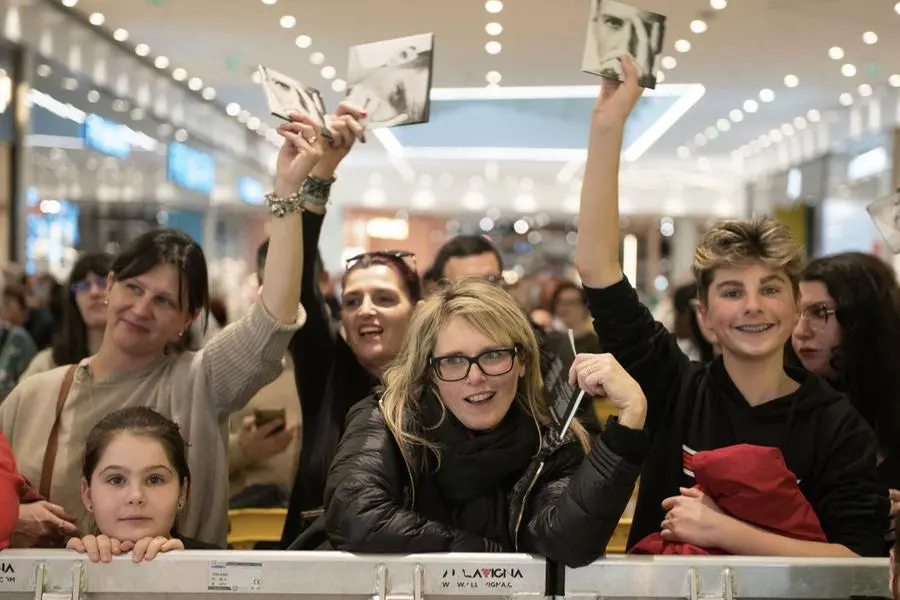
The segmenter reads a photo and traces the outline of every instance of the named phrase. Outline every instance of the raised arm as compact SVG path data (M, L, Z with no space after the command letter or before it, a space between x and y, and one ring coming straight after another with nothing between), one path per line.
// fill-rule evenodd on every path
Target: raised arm
M675 337L653 318L623 274L619 259L620 230L619 225L619 167L626 120L643 92L637 82L637 74L630 60L626 56L622 61L625 78L624 84L604 79L599 97L592 113L588 152L582 191L575 262L583 282L595 328L604 351L611 353L639 384L647 398L649 410L648 423L652 431L668 403L677 393L690 361L678 347Z
M383 418L379 407L373 400L356 403L348 415L346 430L329 473L325 494L325 521L329 540L336 550L352 552L386 553L471 552L500 551L499 545L477 535L448 527L441 523L423 518L406 505L405 492L409 486L407 469L399 449Z
M300 275L303 263L301 215L302 204L301 185L323 153L319 130L307 116L292 114L293 121L281 125L278 131L285 139L278 157L274 190L267 198L267 206L272 214L269 227L270 244L264 272L264 284L258 300L248 315L224 330L195 355L191 368L202 373L209 385L213 402L220 411L230 412L242 408L257 391L277 377L282 370L282 361L292 336L303 323L303 312L300 308Z

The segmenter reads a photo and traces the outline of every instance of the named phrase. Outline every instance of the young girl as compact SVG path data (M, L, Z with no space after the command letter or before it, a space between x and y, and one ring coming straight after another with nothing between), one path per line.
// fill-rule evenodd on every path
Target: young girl
M145 407L130 407L110 413L92 429L86 441L83 463L82 497L85 508L95 522L93 534L68 540L67 548L87 554L92 562L110 562L113 556L132 551L134 563L152 559L161 552L188 549L216 549L212 546L177 535L175 522L187 499L190 476L186 453L186 445L176 424L153 410Z

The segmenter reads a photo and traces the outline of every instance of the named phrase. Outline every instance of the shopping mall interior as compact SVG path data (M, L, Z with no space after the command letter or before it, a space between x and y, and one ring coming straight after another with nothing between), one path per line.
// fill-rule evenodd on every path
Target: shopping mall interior
M9 234L0 259L63 278L78 250L112 250L146 228L175 227L202 243L221 293L252 278L255 249L265 235L262 195L269 189L280 139L259 82L258 65L266 65L321 91L329 110L343 100L350 46L421 33L435 35L428 122L376 131L343 164L321 240L326 269L339 273L343 258L366 250L401 247L414 251L423 271L442 242L458 232L485 233L503 249L510 277L570 274L590 112L598 89L598 77L581 71L590 6L587 1L434 2L303 0L230 0L220 3L167 0L2 0L0 144L7 185L2 190L2 225ZM621 212L635 279L644 293L653 295L684 279L700 232L714 219L770 212L789 223L812 256L853 249L889 254L864 207L898 187L896 126L900 116L900 38L889 34L900 24L900 7L889 0L678 0L641 0L640 8L668 16L656 88L646 91L628 124L623 154Z

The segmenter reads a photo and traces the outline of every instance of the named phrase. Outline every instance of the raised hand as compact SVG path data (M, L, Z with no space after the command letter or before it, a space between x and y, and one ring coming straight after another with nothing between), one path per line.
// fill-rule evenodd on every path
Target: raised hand
M278 132L285 140L277 158L275 194L280 197L288 196L298 191L306 178L324 154L320 127L308 116L293 112L290 116L291 121L278 127Z
M311 173L316 177L322 179L330 179L340 163L348 154L358 139L362 143L366 143L366 133L365 126L361 124L361 120L367 116L366 112L360 108L347 102L342 102L337 108L334 115L330 121L329 129L332 135L332 140L326 141L323 147L324 154Z
M630 56L626 55L620 59L624 76L624 82L603 78L601 84L601 90L594 107L592 118L592 130L623 129L627 119L643 92L638 82L639 78L639 73Z

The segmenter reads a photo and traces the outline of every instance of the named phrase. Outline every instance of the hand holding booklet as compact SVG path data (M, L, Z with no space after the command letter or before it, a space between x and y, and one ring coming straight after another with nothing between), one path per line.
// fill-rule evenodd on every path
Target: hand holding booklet
M544 377L544 398L550 411L550 415L559 433L559 440L564 439L570 427L580 408L585 392L577 386L569 385L569 372L576 356L573 333L570 329L568 332L555 332L548 335L545 341L546 349L553 360Z
M652 89L656 87L660 56L662 52L666 26L666 17L612 0L591 0L591 9L582 67L583 71L609 79L624 80L620 59L626 55L630 57L638 72L640 86Z
M330 138L325 116L327 112L321 94L317 89L306 86L295 80L271 68L260 65L258 69L261 79L261 84L267 99L270 114L286 121L290 120L290 114L294 112L309 116L321 128L323 137Z

